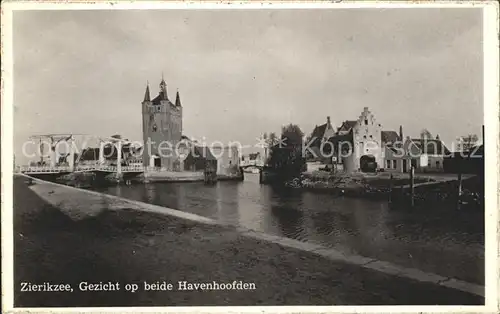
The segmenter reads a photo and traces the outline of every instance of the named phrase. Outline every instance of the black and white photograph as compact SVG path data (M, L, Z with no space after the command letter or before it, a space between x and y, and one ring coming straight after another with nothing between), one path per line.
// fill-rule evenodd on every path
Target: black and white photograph
M407 306L414 312L441 312L444 308L495 312L498 308L497 220L498 162L498 2L447 5L376 3L360 5L324 4L245 4L117 3L111 4L69 3L7 3L2 10L2 311L100 308L137 312L149 308L171 311L188 307L194 311L207 312L233 307L257 311L335 311L337 306L347 307L343 311L371 312L364 306Z

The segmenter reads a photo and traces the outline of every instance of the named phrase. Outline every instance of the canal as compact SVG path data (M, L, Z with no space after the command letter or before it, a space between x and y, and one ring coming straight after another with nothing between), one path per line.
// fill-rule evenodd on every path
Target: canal
M402 210L390 209L386 202L333 196L323 193L279 188L259 184L258 175L246 174L244 182L219 182L215 185L209 186L199 183L162 183L94 188L94 190L126 198L171 208L215 219L223 223L308 242L313 242L334 248L347 254L355 254L375 258L396 264L480 284L484 283L484 212L456 211L435 208L416 211L408 209Z

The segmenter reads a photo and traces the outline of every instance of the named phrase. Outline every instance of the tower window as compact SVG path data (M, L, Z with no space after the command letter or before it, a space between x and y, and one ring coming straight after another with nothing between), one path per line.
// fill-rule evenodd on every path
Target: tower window
M154 124L152 128L153 132L155 132L157 131L157 128L156 123L155 126Z
M365 125L368 125L368 120L366 118L364 121Z

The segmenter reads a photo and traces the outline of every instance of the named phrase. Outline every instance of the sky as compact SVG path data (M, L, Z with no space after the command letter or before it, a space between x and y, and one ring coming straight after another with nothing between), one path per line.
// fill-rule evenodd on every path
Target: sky
M281 126L290 123L298 124L307 135L329 115L335 128L345 120L357 119L364 107L369 107L385 130L398 131L401 124L405 136L418 137L423 127L449 144L458 136L473 133L480 137L483 120L483 77L482 14L480 9L420 9L193 10L154 10L18 11L14 13L14 147L17 157L23 143L32 134L57 133L81 133L107 136L118 134L135 141L142 138L141 104L148 80L153 98L158 92L162 74L167 82L169 97L175 100L175 92L179 90L183 107L183 133L187 136L226 143L234 141L253 145L264 132L280 132Z

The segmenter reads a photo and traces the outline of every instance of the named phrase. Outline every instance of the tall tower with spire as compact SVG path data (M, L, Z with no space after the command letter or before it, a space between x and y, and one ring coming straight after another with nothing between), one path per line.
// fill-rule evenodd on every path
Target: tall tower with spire
M175 147L181 139L182 133L182 106L180 100L179 92L177 91L175 103L171 102L168 97L167 86L162 73L162 78L159 87L159 94L151 101L149 83L147 84L145 94L142 103L142 114L143 140L144 144L143 159L144 166L150 167L163 168L170 171L177 170L178 158Z

